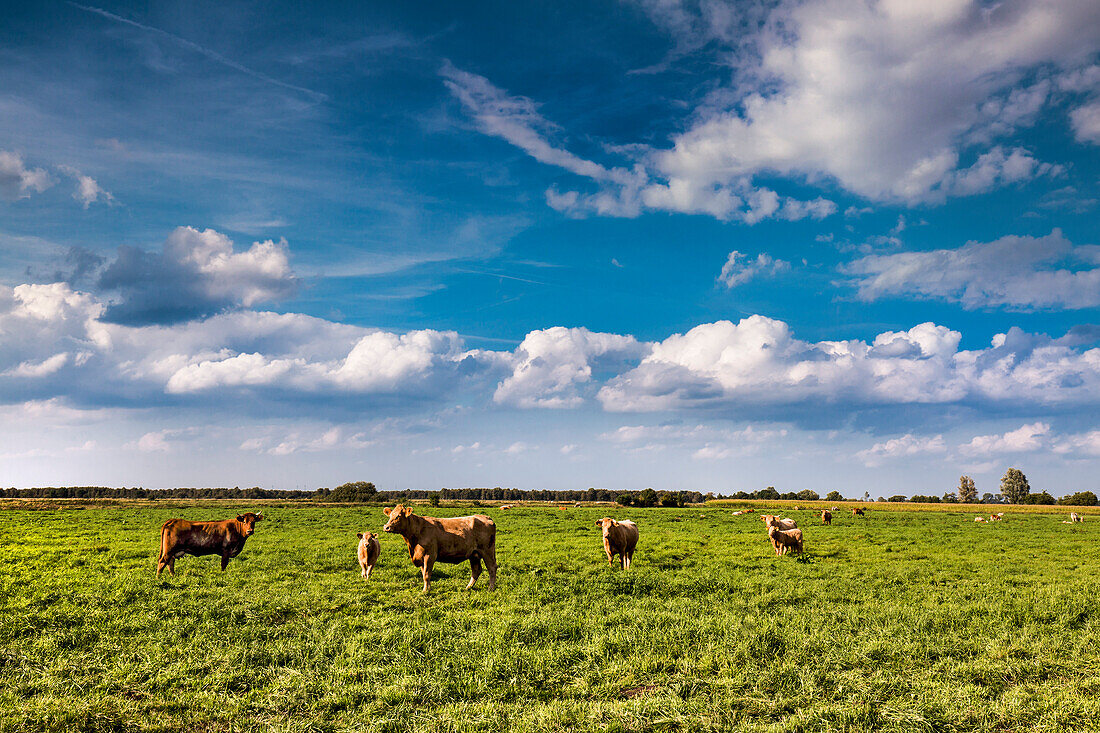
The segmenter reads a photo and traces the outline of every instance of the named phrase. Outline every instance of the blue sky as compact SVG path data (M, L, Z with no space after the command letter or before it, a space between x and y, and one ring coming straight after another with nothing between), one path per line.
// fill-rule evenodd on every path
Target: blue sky
M819 490L855 496L948 492L968 472L984 494L1011 465L1054 494L1098 488L1100 380L1100 6L1083 1L738 3L626 0L621 2L362 4L14 4L0 19L0 361L0 485L258 485L295 489L366 478L386 487L484 486Z

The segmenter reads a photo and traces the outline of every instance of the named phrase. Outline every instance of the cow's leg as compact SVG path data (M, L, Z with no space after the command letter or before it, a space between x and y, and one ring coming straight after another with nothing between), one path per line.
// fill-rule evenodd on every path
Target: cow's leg
M629 569L632 565L633 551L630 551L626 556L626 562L625 569Z
M431 576L434 565L434 558L429 556L424 556L422 566L423 588L423 592L427 593L430 589Z
M365 568L363 572L363 577L368 580L372 571L374 566L373 564L368 564Z
M465 589L468 590L472 588L482 571L481 563L479 558L474 557L470 559L471 574L471 578Z
M485 553L483 558L489 575L489 589L494 590L496 585L497 569L498 567L495 552L495 537L494 540Z
M232 555L227 551L223 551L221 558L221 569L223 573L226 569Z
M156 573L156 577L159 579L162 571L168 564L166 560L158 558L157 568Z

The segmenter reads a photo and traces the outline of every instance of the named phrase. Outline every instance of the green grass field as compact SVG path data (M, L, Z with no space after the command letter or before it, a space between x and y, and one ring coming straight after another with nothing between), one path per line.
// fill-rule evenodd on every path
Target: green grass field
M355 532L384 524L380 507L270 506L241 554L222 575L216 557L180 559L176 577L154 578L159 526L169 516L217 520L254 508L210 502L186 507L143 505L57 510L0 509L0 731L548 731L721 730L768 731L1061 731L1100 730L1100 516L1077 525L1062 524L1069 510L1009 514L1003 524L975 525L975 511L869 511L866 520L841 514L824 528L809 509L780 511L797 519L806 533L806 561L775 557L758 515L735 517L731 507L625 510L611 507L482 509L498 523L499 588L463 591L469 567L437 565L432 592L425 596L400 536L382 535L382 558L370 583L358 576ZM604 515L635 519L642 532L634 567L627 573L607 567L594 521ZM423 514L460 515L472 509L423 509Z

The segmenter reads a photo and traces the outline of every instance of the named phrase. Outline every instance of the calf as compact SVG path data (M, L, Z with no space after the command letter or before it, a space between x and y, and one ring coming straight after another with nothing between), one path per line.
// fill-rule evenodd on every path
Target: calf
M821 519L824 525L831 525L832 513L827 509L822 511L821 515Z
M1072 512L1070 516L1071 520L1071 523L1083 522L1083 517L1076 512Z
M852 516L865 516L865 508L852 508Z
M361 568L361 574L364 579L369 579L371 572L376 564L380 554L380 545L377 534L372 532L356 533L360 540L357 552L358 561Z
M619 555L621 567L625 571L631 566L639 535L638 527L631 521L627 520L619 521L605 517L595 522L595 526L602 527L603 544L609 565L614 566L614 555Z
M221 556L221 571L225 571L230 558L236 557L242 550L247 538L253 534L255 522L263 520L263 514L245 513L232 520L193 522L182 519L169 519L162 525L160 553L158 558L157 573L158 579L165 566L173 576L175 560L186 554L197 556L215 554Z
M771 525L768 530L768 534L774 548L775 548L777 556L784 554L789 550L794 554L802 553L803 549L803 535L800 529L781 530L777 526Z
M471 589L482 572L481 564L483 560L489 573L489 590L495 589L497 566L495 551L496 525L489 517L482 515L448 518L423 517L413 513L412 508L398 505L382 510L389 518L382 531L399 534L405 539L413 564L421 569L423 581L423 592L429 592L433 565L437 562L456 564L469 560L471 568L471 578L465 589Z

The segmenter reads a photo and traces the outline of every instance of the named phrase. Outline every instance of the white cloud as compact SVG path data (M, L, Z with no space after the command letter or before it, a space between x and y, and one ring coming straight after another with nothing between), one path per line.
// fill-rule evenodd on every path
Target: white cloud
M1088 308L1100 305L1100 249L1094 246L1074 246L1056 229L1044 237L1006 236L991 242L969 242L961 248L869 256L858 259L845 268L845 272L855 276L859 298L870 301L889 296L947 300L960 303L968 309L1000 306L1018 309L1059 308Z
M12 200L26 198L33 192L43 192L53 184L49 174L42 168L28 168L24 163L22 157L18 153L0 150L0 197Z
M1028 0L988 8L975 1L913 3L892 1L856 3L839 0L821 0L779 6L760 36L757 66L739 69L740 75L775 90L731 96L731 110L707 115L674 140L674 147L656 156L656 169L670 181L697 192L762 172L804 177L830 176L848 190L874 200L920 201L978 192L994 185L1040 173L1039 166L1026 151L997 152L970 171L958 171L960 155L972 142L1027 122L1045 101L1048 87L1041 84L1015 94L1006 92L1021 77L1021 70L1045 64L1074 65L1100 46L1100 10L1089 0L1056 3Z
M78 170L70 166L58 166L61 171L75 179L77 185L72 197L82 204L83 208L88 209L91 204L99 201L109 204L115 202L112 194L101 187L96 180L83 174Z
M1072 111L1070 115L1072 126L1078 141L1100 144L1100 100L1096 100L1079 107Z
M1100 349L1078 350L1071 338L1054 340L1013 329L994 338L991 348L973 351L958 350L961 333L928 322L903 332L883 332L870 343L860 340L807 342L795 339L786 323L753 315L736 324L726 321L704 324L655 344L650 354L635 367L609 380L596 395L606 410L647 412L699 409L734 409L738 406L821 405L847 413L867 406L953 404L976 401L1045 408L1053 404L1095 404L1100 390Z
M874 444L871 448L857 452L857 457L866 465L871 467L880 465L889 459L916 455L946 452L946 445L942 435L927 437L916 436L912 434L906 434L902 436Z
M157 452L169 452L171 448L168 442L169 438L175 435L179 431L167 430L146 433L138 439L124 444L122 447L128 450L135 450L148 453Z
M718 278L722 282L729 288L733 288L737 286L748 282L757 276L773 276L790 270L790 263L782 260L777 260L765 253L761 253L755 259L751 259L746 255L736 250L730 252Z
M528 333L514 355L512 373L499 384L494 395L495 402L526 408L570 408L579 406L585 400L581 390L593 380L593 367L605 363L614 363L643 353L645 347L630 336L591 332L583 328L555 327Z
M153 253L127 246L120 247L116 259L103 271L99 283L100 287L119 294L120 301L111 306L107 317L123 322L136 323L170 322L200 316L235 307L246 307L287 297L297 290L297 280L290 267L285 240L256 242L246 250L237 253L229 237L210 229L200 231L190 227L178 227L167 238L160 253Z
M1000 434L976 436L968 443L960 447L960 451L965 454L975 456L1005 453L1031 452L1043 448L1047 437L1051 431L1050 425L1043 422L1036 422L1031 424L1026 424L1015 430Z

